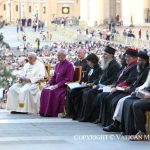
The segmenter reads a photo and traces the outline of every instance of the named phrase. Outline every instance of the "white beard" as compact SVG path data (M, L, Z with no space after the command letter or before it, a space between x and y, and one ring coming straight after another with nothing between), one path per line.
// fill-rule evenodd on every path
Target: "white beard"
M101 69L103 70L108 69L106 68L110 65L108 64L113 60L108 60L102 59L101 62Z

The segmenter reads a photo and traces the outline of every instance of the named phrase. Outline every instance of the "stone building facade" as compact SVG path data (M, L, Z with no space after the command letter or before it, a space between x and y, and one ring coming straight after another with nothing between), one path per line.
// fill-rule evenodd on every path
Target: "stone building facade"
M15 22L17 19L22 18L27 18L25 19L31 18L31 19L36 16L43 21L50 23L53 18L56 17L70 17L72 16L79 17L80 13L80 0L0 0L0 17L2 20L6 20L8 22Z

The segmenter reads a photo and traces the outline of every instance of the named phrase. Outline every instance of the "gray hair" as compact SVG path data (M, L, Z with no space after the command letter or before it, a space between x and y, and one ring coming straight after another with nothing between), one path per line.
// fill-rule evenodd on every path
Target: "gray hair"
M66 56L67 55L67 51L65 49L62 49L58 50L58 53L63 54Z

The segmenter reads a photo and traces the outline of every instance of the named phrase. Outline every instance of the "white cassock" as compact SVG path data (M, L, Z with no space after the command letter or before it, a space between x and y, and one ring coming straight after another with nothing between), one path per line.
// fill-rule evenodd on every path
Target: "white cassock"
M33 114L38 113L38 108L40 93L39 85L36 82L40 80L45 78L46 72L44 64L38 60L37 60L34 65L28 64L30 63L25 64L25 65L20 76L23 77L25 77L31 80L31 83L16 83L10 87L9 91L8 92L7 106L6 104L7 111L8 110L20 112L24 112L31 113ZM19 103L23 103L24 105L22 108L21 106L20 108Z
M117 104L113 117L114 122L116 120L120 122L121 122L122 114L123 110L123 106L126 99L131 97L131 95L121 98Z

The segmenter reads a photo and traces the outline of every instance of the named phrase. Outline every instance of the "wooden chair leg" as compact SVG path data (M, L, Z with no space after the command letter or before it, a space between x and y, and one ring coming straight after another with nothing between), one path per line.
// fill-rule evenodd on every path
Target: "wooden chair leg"
M146 118L147 130L147 134L150 135L150 112L147 112L146 114Z

